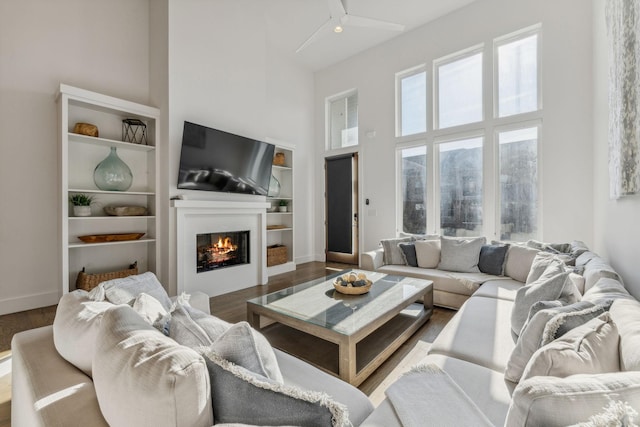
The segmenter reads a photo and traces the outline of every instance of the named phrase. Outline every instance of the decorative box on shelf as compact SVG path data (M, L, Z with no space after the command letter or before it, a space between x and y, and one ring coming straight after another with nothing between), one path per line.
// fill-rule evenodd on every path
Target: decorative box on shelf
M277 244L273 245L267 247L267 267L270 267L276 265L282 264L287 262L288 256L288 251L286 246Z

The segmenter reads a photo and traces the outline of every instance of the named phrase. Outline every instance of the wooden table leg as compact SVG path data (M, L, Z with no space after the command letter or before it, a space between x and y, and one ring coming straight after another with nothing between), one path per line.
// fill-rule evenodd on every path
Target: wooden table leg
M256 330L260 330L260 315L254 312L250 307L251 306L247 306L247 320L250 325Z
M345 381L351 384L355 381L357 371L356 360L356 343L349 337L345 336L339 344L339 377Z

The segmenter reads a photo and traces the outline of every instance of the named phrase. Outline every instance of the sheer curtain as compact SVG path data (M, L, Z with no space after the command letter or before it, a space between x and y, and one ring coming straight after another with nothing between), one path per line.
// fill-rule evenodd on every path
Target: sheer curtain
M615 199L640 192L640 0L607 0L606 10L609 56L609 156L610 196Z

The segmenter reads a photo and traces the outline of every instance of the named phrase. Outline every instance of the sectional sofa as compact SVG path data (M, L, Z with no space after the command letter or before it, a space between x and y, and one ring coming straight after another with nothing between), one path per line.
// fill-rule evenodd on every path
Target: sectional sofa
M434 372L445 375L461 393L451 393L445 406L433 395L413 389L408 402L399 404L388 398L362 424L366 427L391 427L403 425L403 410L419 411L426 425L439 425L432 417L444 410L448 415L465 414L464 407L477 415L473 424L463 418L457 419L456 425L557 426L638 425L640 408L640 303L627 292L620 277L610 265L580 242L552 246L532 242L507 246L501 275L453 272L437 268L424 268L400 264L382 264L383 259L392 260L392 256L381 249L366 254L363 266L374 270L426 278L434 281L434 303L450 307L460 305L459 310L434 341L421 365L431 368L407 374L419 376L418 384L427 385L436 379Z
M12 424L16 426L144 426L275 425L384 427L446 425L543 426L588 425L638 425L640 406L640 304L627 292L614 268L578 242L566 245L490 245L470 239L431 239L433 243L401 248L412 240L387 245L393 253L371 253L371 262L379 256L393 263L371 268L432 279L442 305L461 307L431 346L422 363L388 387L388 397L375 409L361 391L295 358L273 349L243 321L233 326L209 315L208 298L198 295L170 300L156 281L142 275L103 284L89 294L79 291L66 294L60 301L54 325L17 334L13 340ZM397 256L417 266L395 264Z

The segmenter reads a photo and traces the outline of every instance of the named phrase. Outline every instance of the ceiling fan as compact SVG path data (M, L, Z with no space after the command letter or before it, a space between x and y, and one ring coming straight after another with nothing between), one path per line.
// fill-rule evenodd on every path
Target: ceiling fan
M392 31L403 31L405 27L400 24L359 16L348 14L344 3L347 0L327 0L330 13L330 19L323 24L305 41L300 45L296 51L298 53L324 34L332 31L336 33L341 33L344 27L353 26L371 28Z

